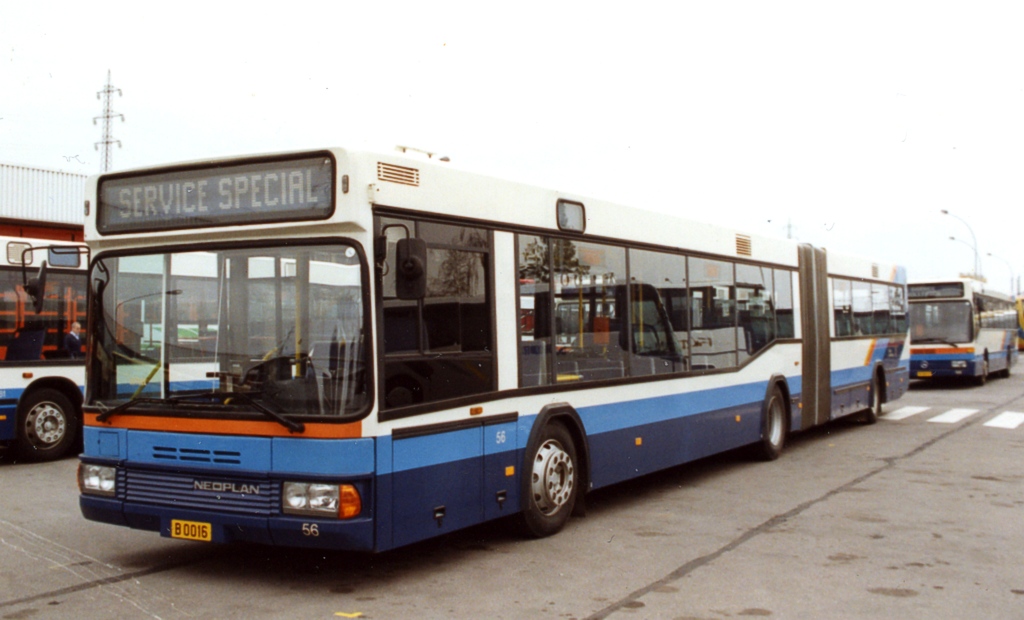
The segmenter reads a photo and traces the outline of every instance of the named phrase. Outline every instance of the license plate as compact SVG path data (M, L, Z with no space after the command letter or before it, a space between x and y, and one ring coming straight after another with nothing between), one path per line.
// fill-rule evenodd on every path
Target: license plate
M932 375L932 371L918 371L917 374L918 377L931 377Z
M171 520L170 527L170 533L172 538L209 542L212 541L212 529L210 523L186 521L180 520Z

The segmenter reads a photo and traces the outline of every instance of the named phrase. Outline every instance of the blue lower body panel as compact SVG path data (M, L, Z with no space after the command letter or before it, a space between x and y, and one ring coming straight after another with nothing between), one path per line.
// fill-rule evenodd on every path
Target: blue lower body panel
M171 537L171 519L210 524L213 543L245 542L296 547L309 547L346 550L374 550L373 523L371 517L343 521L294 516L259 517L180 509L169 510L164 507L138 504L84 495L79 497L82 515L90 520L160 533L163 537ZM315 524L315 536L311 533Z
M972 377L982 376L984 369L984 357L968 355L948 356L926 355L928 356L915 356L911 358L910 367L910 377L917 379ZM1005 361L1002 365L1005 367Z
M85 518L155 532L170 538L172 519L209 525L211 542L250 542L289 546L360 550L374 550L374 440L366 438L334 440L225 436L85 427L83 462L116 468L116 497L81 495L79 505ZM360 515L343 520L329 515L292 515L283 513L282 484L287 481L352 485L358 492L362 505Z

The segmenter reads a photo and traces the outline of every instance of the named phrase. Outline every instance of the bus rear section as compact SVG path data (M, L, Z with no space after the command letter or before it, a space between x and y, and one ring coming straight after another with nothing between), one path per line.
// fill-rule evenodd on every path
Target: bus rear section
M998 293L985 291L981 283L970 278L943 282L909 283L911 339L911 378L926 380L948 378L969 379L983 385L990 376L1009 376L1018 356L1018 315L1012 299Z

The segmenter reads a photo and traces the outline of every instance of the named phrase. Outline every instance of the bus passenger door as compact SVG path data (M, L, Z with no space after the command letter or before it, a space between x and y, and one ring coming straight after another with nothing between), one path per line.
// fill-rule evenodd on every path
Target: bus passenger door
M824 250L805 244L799 247L799 275L801 300L802 346L801 430L826 422L830 419L831 405L831 368L830 353L831 349L830 326L832 306L828 291L826 255Z

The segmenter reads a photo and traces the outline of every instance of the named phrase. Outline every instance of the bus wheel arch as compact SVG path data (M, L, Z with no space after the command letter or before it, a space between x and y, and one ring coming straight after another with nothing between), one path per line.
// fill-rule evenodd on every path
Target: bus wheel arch
M520 530L529 537L539 538L553 535L562 529L572 514L581 515L584 511L583 497L590 485L590 471L589 454L582 423L576 411L566 403L546 406L538 415L524 450L520 492L521 511L518 516Z
M79 440L81 421L81 395L77 388L70 390L59 381L46 381L34 384L27 389L19 401L17 412L17 434L16 453L23 459L33 461L51 461L61 458L71 451Z
M768 384L762 410L762 423L761 438L754 446L756 455L759 459L767 461L775 460L781 455L792 424L791 418L789 389L783 377L773 377Z

